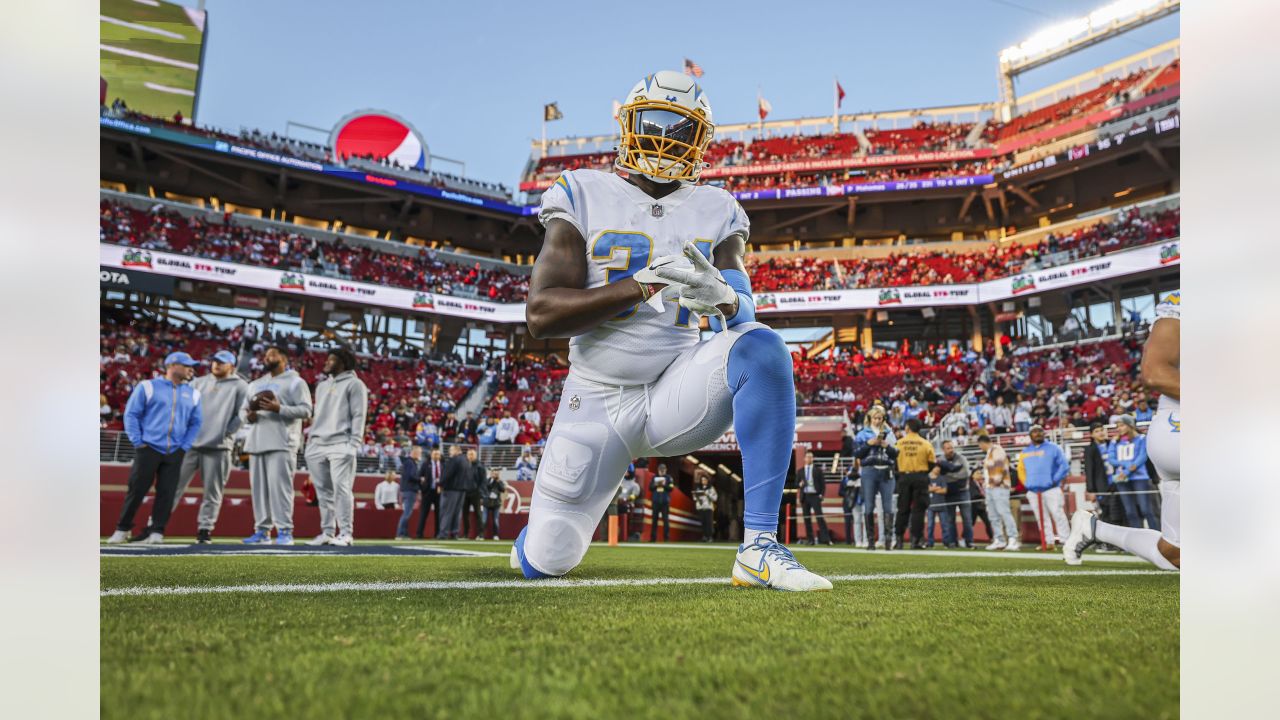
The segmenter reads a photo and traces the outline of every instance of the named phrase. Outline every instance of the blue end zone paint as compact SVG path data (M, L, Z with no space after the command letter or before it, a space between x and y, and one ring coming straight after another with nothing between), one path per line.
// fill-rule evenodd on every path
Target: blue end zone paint
M487 552L475 552L434 547L419 547L403 545L360 545L349 547L311 546L305 545L281 546L269 545L251 546L236 543L232 544L183 545L169 544L155 546L135 545L113 546L103 546L100 550L101 557L201 556L313 556L317 555L340 556L457 557L493 557L506 554Z

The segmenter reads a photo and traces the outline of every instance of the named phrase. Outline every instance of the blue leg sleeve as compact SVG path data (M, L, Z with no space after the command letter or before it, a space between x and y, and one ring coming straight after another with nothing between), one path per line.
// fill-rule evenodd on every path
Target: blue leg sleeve
M745 508L744 527L752 530L777 532L779 510L787 472L792 458L796 411L794 377L791 355L780 336L769 328L758 328L749 331L736 341L728 357L728 384L733 393L734 427L743 460Z

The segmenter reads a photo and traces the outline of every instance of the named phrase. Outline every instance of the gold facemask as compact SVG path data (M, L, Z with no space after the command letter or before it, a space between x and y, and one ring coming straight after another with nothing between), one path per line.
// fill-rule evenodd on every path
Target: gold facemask
M701 109L692 110L672 102L639 98L619 109L620 143L616 165L620 168L666 181L695 182L703 168L703 156L712 139L713 127L706 119Z

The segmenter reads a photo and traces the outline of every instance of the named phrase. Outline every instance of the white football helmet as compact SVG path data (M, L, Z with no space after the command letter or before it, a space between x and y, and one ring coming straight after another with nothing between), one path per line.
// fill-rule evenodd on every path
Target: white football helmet
M684 183L695 183L705 166L703 156L712 139L714 127L710 105L705 93L695 79L680 72L666 70L649 75L634 86L619 109L620 139L615 167L626 171L638 173L658 182L678 181Z

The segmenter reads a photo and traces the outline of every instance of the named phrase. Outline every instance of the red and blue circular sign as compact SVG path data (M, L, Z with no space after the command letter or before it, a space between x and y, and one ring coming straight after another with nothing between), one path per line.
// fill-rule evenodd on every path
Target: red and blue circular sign
M375 160L386 160L404 167L427 170L429 157L426 144L421 135L411 124L399 117L385 111L361 110L346 116L336 124L329 140L337 160L342 161L352 157L371 158Z

